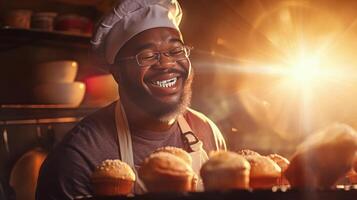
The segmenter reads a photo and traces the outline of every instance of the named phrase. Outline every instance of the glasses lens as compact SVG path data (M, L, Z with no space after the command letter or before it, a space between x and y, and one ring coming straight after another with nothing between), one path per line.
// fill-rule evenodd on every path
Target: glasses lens
M176 61L178 60L187 59L189 57L190 53L190 48L186 47L187 46L181 46L183 47L179 47L172 50L168 52L168 56L172 58Z
M160 54L164 54L162 55L169 57L174 61L176 61L186 59L189 57L190 53L190 50L193 48L186 46L182 46L169 50L171 51L161 53L159 52L153 52L147 51L149 52L143 52L136 55L136 57L137 61L140 66L150 66L155 64L159 61L160 57Z
M144 52L137 54L136 59L137 57L137 61L140 66L147 66L155 64L158 60L159 56L159 53L157 52Z

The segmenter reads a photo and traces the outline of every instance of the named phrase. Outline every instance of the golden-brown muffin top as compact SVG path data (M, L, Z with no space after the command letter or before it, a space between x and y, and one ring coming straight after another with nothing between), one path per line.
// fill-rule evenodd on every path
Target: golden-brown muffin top
M168 177L175 177L179 178L181 177L186 178L184 177L194 176L194 173L190 165L187 164L183 159L179 158L179 157L167 152L157 152L150 155L144 161L140 169L139 170L139 176L144 179L146 180L150 179L151 180L156 180L162 178L163 176Z
M356 152L357 150L357 133L353 128L345 124L334 123L312 134L298 146L296 151L292 157L291 162L288 168L285 172L285 174L292 187L324 188L329 188L333 186L341 176L344 176L350 168Z
M247 149L244 149L240 150L237 152L238 154L243 156L254 155L261 155L259 153L252 150Z
M255 155L246 155L248 156L244 156L248 161L250 163L251 169L250 173L250 177L258 178L266 178L275 177L277 178L281 176L281 168L271 159L265 156Z
M340 150L340 151L345 148L349 150L351 149L355 151L357 147L357 132L351 127L345 124L337 123L333 123L335 124L330 125L311 135L302 143L297 147L296 155L297 154L306 151L307 151L313 148L318 148L322 146L331 146L331 147L335 146L335 147L339 146L342 147L335 150Z
M180 148L169 146L165 146L167 147L161 147L155 150L153 153L161 152L165 152L170 153L182 159L188 164L191 166L192 166L192 158L189 153L188 153L184 150Z
M266 157L268 157L274 161L274 162L278 164L281 169L282 172L284 172L288 167L290 163L289 160L282 156L277 154L270 154Z
M92 175L92 179L112 178L115 179L117 178L126 180L135 181L135 174L132 169L128 164L117 159L116 160L112 160L108 159L108 160L103 161L95 170Z
M210 157L209 160L204 163L201 169L201 175L204 173L209 173L213 171L214 171L234 170L239 171L250 170L250 165L248 161L242 156L236 153L228 151L220 151L216 152L210 153Z

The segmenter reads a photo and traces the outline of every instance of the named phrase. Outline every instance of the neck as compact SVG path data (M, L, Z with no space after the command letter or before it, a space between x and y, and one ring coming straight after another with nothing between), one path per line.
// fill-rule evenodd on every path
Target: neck
M167 121L162 121L152 116L151 116L147 113L141 108L140 108L126 97L127 96L123 95L120 100L125 110L125 112L130 128L136 127L135 128L137 129L154 131L158 131L158 132L167 130L175 123L176 119L172 119Z

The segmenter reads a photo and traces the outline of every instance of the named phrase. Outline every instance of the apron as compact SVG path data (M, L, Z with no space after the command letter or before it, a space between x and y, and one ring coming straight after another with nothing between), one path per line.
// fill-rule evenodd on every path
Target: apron
M133 169L136 176L136 180L133 193L136 194L141 194L147 191L144 184L140 179L134 165L133 150L131 136L126 116L122 105L119 100L116 104L115 113L115 118L118 138L119 142L119 146L121 161L126 162ZM199 176L199 172L201 167L204 162L208 160L207 154L203 148L203 144L193 133L185 118L181 114L177 120L182 134L184 143L188 146L190 151L189 153L192 158L192 168L195 173ZM199 178L196 191L203 191L203 187L202 180Z

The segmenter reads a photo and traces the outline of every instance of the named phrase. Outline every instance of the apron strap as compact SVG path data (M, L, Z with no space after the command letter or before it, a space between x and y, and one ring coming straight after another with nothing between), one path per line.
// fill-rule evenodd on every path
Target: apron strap
M132 142L130 131L127 119L125 113L124 109L121 104L119 100L116 104L115 111L115 116L117 132L119 149L120 153L120 157L122 161L127 163L133 170L136 176L136 182L133 193L142 193L147 190L146 189L144 183L140 179L137 172L134 164L134 160Z
M200 151L203 147L202 143L193 132L186 120L182 115L180 115L177 120L182 133L183 139L184 144L189 148L189 153L192 152Z
M181 115L180 115L177 120L182 133L182 137L185 144L189 149L189 154L191 155L192 159L192 168L194 172L198 175L199 175L201 166L208 160L208 158L207 154L203 148L203 144L195 135L188 124L185 118ZM196 191L203 191L203 184L202 179L198 178Z
M116 117L116 122L117 126L116 126L118 134L118 138L120 153L121 160L124 161L132 167L135 167L133 157L133 152L131 136L130 131L128 127L128 122L123 108L120 102L118 101L116 105L116 111L115 113Z

